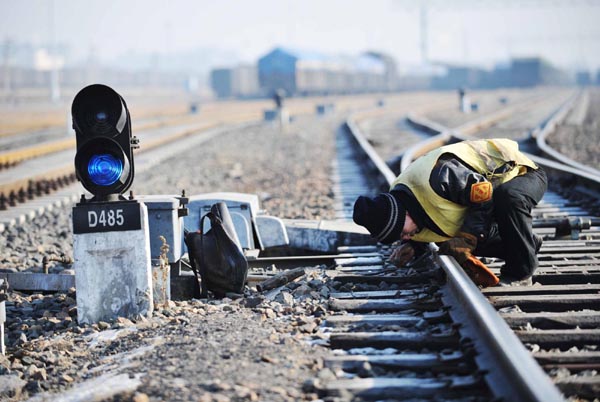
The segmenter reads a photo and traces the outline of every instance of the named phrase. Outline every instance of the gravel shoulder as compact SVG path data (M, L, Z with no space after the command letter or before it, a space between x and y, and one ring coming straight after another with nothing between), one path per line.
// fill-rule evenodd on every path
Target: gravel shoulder
M123 380L118 376L138 380L129 384L114 385L124 387L116 394L112 386L94 391L95 400L210 401L247 400L310 400L316 398L309 381L322 366L323 340L315 333L325 311L319 305L324 286L318 278L320 269L286 287L272 301L249 289L245 299L195 300L180 302L170 302L168 306L158 306L151 319L140 317L133 321L121 318L112 323L102 322L89 326L79 326L69 312L75 311L74 294L54 296L34 295L30 304L29 297L12 296L16 306L20 304L21 310L31 308L35 318L24 320L32 324L9 350L8 356L0 358L0 391L3 398L16 401L37 395L35 400L52 400L55 392L66 392L65 398L94 390L94 383L101 377L106 385ZM53 311L60 302L63 307L59 312ZM301 284L312 281L314 288ZM16 312L9 311L14 321Z
M547 143L551 146L571 159L595 168L600 169L600 88L589 88L589 106L583 124L571 124L568 120L547 137Z
M151 319L125 320L82 327L77 324L74 288L69 294L30 295L14 292L8 293L6 330L8 341L8 354L0 359L0 399L20 401L34 396L38 400L52 400L56 392L80 393L94 387L107 392L96 400L145 401L311 400L316 398L312 388L304 385L322 366L323 340L315 333L324 311L319 305L329 292L322 278L322 269L317 269L283 288L271 301L249 288L243 299L218 301L198 300L172 303L157 310ZM327 219L334 216L330 175L335 146L335 132L343 120L343 116L301 117L281 131L277 125L266 124L242 131L234 131L167 161L162 168L136 176L133 189L136 194L179 194L184 188L187 194L221 191L258 193L262 207L272 215L284 218ZM40 219L5 231L0 241L0 270L40 272L43 254L72 255L72 239L70 210L55 210ZM60 272L70 268L53 262L50 272ZM103 381L99 387L94 381Z

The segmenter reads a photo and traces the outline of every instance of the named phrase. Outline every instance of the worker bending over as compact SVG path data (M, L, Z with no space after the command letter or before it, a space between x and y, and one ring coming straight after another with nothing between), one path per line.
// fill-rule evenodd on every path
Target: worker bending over
M490 139L466 141L440 147L415 160L394 181L389 192L382 193L373 198L361 196L355 202L353 216L354 222L367 228L371 235L380 242L386 244L402 241L391 254L390 261L401 267L412 259L415 253L416 242L437 242L441 253L453 256L475 283L483 287L499 284L499 278L475 256L497 257L505 261L500 273L501 284L530 284L532 276L538 265L537 255L543 239L533 233L531 210L541 199L547 188L546 173L519 150L516 142L508 139Z

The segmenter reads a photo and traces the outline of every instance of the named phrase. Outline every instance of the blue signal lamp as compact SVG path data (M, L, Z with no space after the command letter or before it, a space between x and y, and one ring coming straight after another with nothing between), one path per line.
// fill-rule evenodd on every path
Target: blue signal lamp
M123 162L110 154L101 154L97 155L93 155L88 162L88 175L93 183L99 186L109 186L114 184L122 176L123 170Z
M137 139L132 137L130 116L124 99L110 87L98 83L84 88L76 96L72 104L73 127L76 131L77 151L75 158L75 168L77 177L84 187L94 195L93 201L104 201L116 198L125 192L131 186L134 175L133 150L137 145Z

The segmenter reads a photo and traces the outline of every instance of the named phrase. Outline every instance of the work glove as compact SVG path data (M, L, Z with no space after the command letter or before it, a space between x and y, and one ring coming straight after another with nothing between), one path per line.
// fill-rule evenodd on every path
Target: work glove
M477 245L477 238L469 233L459 232L455 237L439 245L439 253L451 255L459 264L471 279L477 286L485 287L494 286L499 283L499 278L484 264L472 254Z
M477 239L474 235L464 232L458 232L456 236L447 241L444 242L439 245L439 254L451 255L461 265L471 256L477 246Z
M483 263L477 258L471 255L466 258L466 260L461 263L459 263L463 269L471 279L477 286L484 287L496 286L499 282L499 278Z
M410 243L403 243L395 249L389 257L389 261L397 267L401 267L407 264L415 255L415 251L413 247Z

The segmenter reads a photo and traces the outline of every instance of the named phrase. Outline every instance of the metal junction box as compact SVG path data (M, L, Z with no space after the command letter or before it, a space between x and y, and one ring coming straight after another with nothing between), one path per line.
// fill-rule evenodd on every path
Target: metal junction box
M263 250L273 247L290 245L284 223L278 218L265 215L260 209L258 196L254 194L227 192L218 192L190 196L188 205L189 213L184 219L184 227L189 231L195 231L199 229L201 217L210 211L211 206L219 201L226 202L237 235L243 250ZM210 222L206 219L204 229L209 230ZM182 243L182 249L187 253L187 249Z
M160 240L160 236L163 236L169 246L167 257L170 263L176 262L181 258L182 252L183 227L179 212L180 200L174 196L164 195L144 195L136 198L147 206L148 214L148 219L150 240L151 256L152 259L158 259L161 254L161 247L164 243Z
M254 194L250 194L227 192L217 192L190 196L188 205L189 213L184 219L184 227L189 231L197 231L200 227L200 218L209 212L212 205L220 201L225 202L230 214L241 245L243 249L262 249L260 237L254 229L256 216L259 212L259 205L258 196ZM210 226L210 222L206 219L204 231L208 230Z

